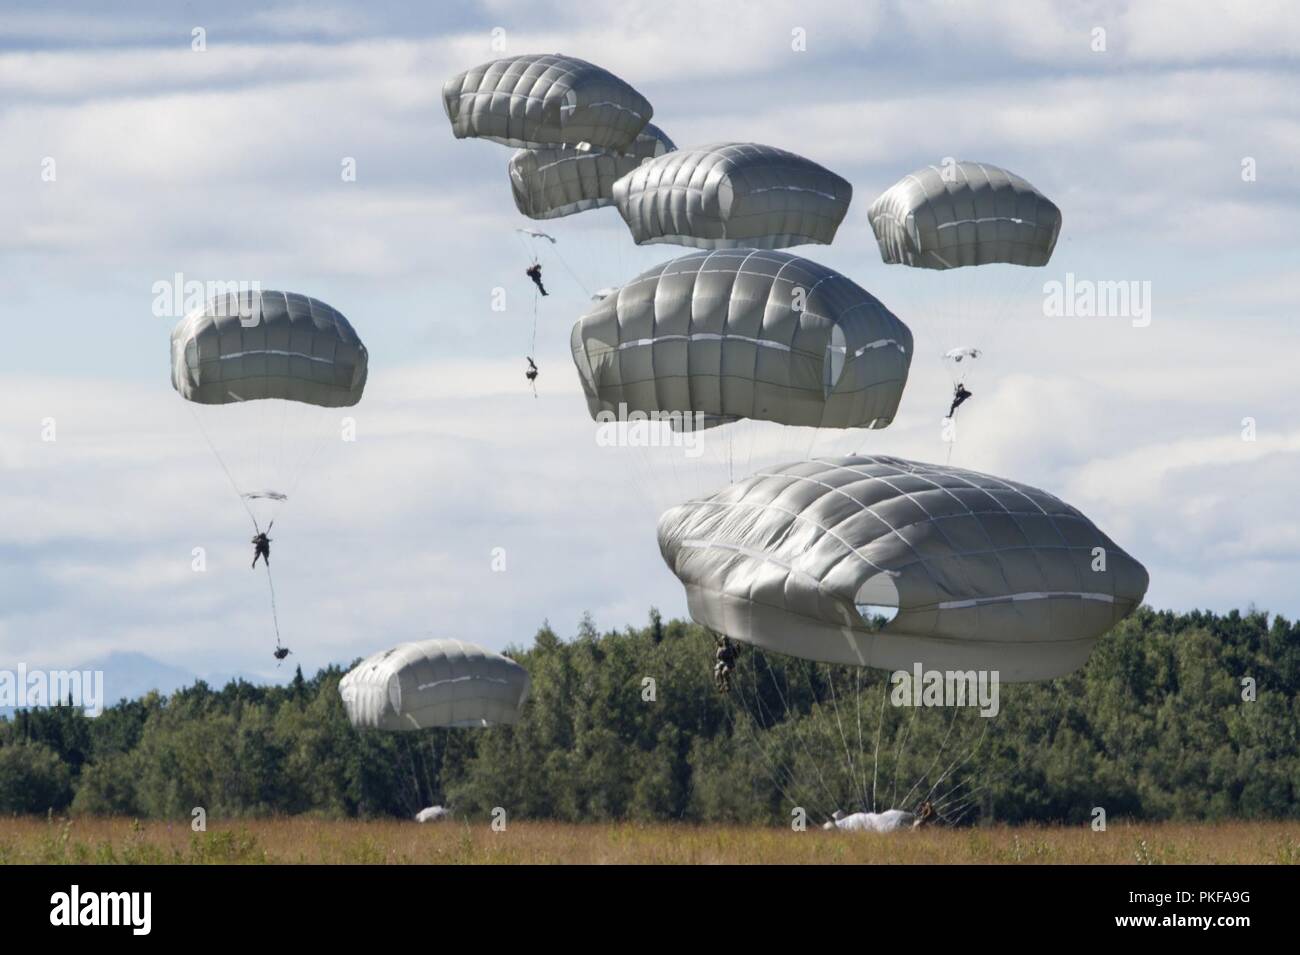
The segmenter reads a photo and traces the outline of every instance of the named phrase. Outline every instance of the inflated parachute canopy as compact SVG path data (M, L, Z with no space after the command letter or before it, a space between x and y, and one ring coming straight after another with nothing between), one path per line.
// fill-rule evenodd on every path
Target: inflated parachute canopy
M212 405L262 399L283 399L327 407L355 406L363 394L368 372L368 351L345 317L327 304L297 293L264 290L239 292L215 297L201 310L197 310L176 324L171 336L172 384L185 400Z
M910 670L918 662L927 670L997 670L1004 681L1055 679L1083 665L1099 637L1140 604L1148 585L1148 572L1078 511L1042 490L971 471L892 458L852 456L796 463L754 475L708 497L672 508L661 517L658 532L662 556L686 587L691 615L703 626L764 648L824 662ZM897 608L896 616L881 628L873 620L883 606Z
M516 723L529 691L529 673L517 662L473 644L449 639L434 639L403 644L365 659L340 680L339 691L352 726L362 729L409 731L441 727L475 727Z
M494 60L454 76L443 87L444 106L456 138L478 137L517 147L575 146L585 142L598 149L627 150L654 113L651 104L629 84L602 68L577 58L561 55L528 54Z
M883 427L894 418L907 378L913 349L911 331L880 302L848 278L818 263L780 251L729 250L692 253L654 267L598 301L575 325L570 338L574 359L593 418L627 411L700 414L714 424L746 417L789 425L842 428Z
M613 184L645 161L675 150L673 142L653 124L647 124L627 152L562 147L520 150L512 158L508 167L515 203L521 213L535 219L555 218L613 204Z
M754 143L721 143L675 151L639 166L614 185L614 199L637 244L669 243L704 249L741 248L775 249L809 243L830 244L852 200L852 186L844 179L812 161L785 150Z
M873 204L868 214L884 262L938 270L998 263L1040 267L1049 262L1063 221L1058 207L1024 179L1004 169L984 163L964 161L919 169L887 189Z

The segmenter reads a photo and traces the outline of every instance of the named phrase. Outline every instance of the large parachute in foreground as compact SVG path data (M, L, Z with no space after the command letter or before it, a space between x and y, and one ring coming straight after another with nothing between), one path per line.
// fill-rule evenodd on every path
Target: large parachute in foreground
M569 147L536 148L520 150L510 160L508 170L516 206L521 213L535 219L555 218L614 204L613 187L615 182L645 161L676 149L671 139L653 124L647 124L627 152Z
M403 644L365 659L343 677L338 689L352 726L362 729L410 731L443 727L477 727L516 723L529 691L529 675L518 662L473 644L451 639L435 639Z
M1140 604L1148 584L1148 572L1078 511L1042 490L971 471L886 457L852 456L795 463L754 475L708 497L671 508L660 519L658 534L663 557L685 586L692 618L713 630L764 648L813 660L888 669L995 670L1009 682L1052 679L1081 667L1099 638ZM897 608L897 615L881 628L872 621L879 608Z
M694 253L658 265L602 298L575 325L570 339L575 362L592 417L619 414L621 404L632 412L703 415L707 425L747 418L798 426L841 428L882 428L893 419L908 375L913 341L908 327L875 298L846 277L820 264L780 251L730 250Z
M259 290L218 296L180 321L171 333L172 385L184 399L201 404L216 405L264 399L280 399L328 407L354 406L362 397L368 374L368 351L344 316L321 301L295 293Z
M807 243L830 244L852 200L852 186L846 180L809 159L779 148L753 143L719 143L668 153L637 167L614 185L614 199L637 244L669 243L704 249L742 248L778 249Z
M444 107L456 138L478 137L515 147L577 146L583 142L600 149L627 151L652 116L654 108L639 92L609 71L580 59L563 55L526 54L498 59L463 72L446 81L443 88Z
M872 205L868 214L884 263L942 270L999 263L1039 267L1049 262L1063 221L1058 207L1023 178L1000 167L978 162L962 161L917 169L886 190Z

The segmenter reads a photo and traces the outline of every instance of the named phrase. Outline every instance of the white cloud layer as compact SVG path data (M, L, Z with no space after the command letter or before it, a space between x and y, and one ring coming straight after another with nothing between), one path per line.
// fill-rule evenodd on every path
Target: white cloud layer
M490 29L503 26L511 51L560 49L603 63L648 93L660 124L681 144L745 138L793 148L831 166L855 183L855 202L834 246L799 250L856 278L912 325L919 351L899 421L869 436L787 435L775 455L857 449L943 460L936 421L951 384L935 357L970 331L987 347L952 462L1042 486L1078 506L1150 568L1156 606L1264 607L1296 616L1300 529L1293 502L1300 447L1296 401L1300 113L1295 104L1300 17L1288 3L770 3L629 2L581 5L510 1L434 15L423 5L231 4L201 16L142 4L7 14L0 27L0 174L7 228L0 235L0 527L0 660L71 664L116 650L136 650L197 672L273 672L267 579L248 570L247 519L166 376L168 317L151 314L152 283L173 277L253 280L322 297L352 318L371 348L372 373L355 444L332 446L275 529L276 593L285 640L308 668L429 632L501 645L528 640L545 617L565 631L589 608L603 627L640 622L651 604L680 615L685 604L654 543L657 509L757 462L744 437L696 462L596 445L568 356L568 330L594 287L617 284L675 250L632 247L612 210L547 223L565 260L547 260L552 295L535 317L500 146L451 138L438 95L445 77L491 57ZM873 197L910 168L951 155L999 162L1021 172L1061 204L1066 222L1053 264L1002 301L971 283L960 320L922 277L881 266L865 215ZM1035 318L1041 282L1065 277L1150 281L1153 320ZM534 401L521 377L524 353L539 359L541 397ZM190 50L193 27L207 29L207 52ZM206 548L207 572L191 570L193 548ZM507 312L490 309L495 288L507 289ZM505 548L507 571L492 572L493 548ZM57 422L58 441L40 440L45 418ZM1090 48L1096 27L1106 29L1106 52ZM804 30L806 52L791 49L793 30Z

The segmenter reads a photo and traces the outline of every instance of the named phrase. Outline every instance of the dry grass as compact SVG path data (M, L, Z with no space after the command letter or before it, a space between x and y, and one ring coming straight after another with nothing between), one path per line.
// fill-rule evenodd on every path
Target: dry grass
M304 818L211 822L206 833L192 833L187 822L137 822L123 818L0 819L0 863L448 863L455 864L652 863L1122 863L1300 863L1300 824L1279 822L1203 824L1113 824L1108 832L1096 833L1085 827L991 827L967 829L935 829L887 834L810 831L799 834L782 828L618 823L587 825L520 821L497 833L484 821L424 825L394 821L329 821Z

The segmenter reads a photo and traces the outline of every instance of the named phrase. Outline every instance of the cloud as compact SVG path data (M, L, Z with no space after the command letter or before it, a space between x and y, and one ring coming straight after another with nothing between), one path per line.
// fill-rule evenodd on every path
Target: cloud
M1082 509L1152 570L1151 600L1166 607L1259 605L1293 613L1298 526L1289 516L1300 430L1293 407L1299 126L1292 107L1297 20L1283 4L910 4L633 2L599 6L509 1L456 9L232 3L208 18L208 52L190 51L190 16L126 3L111 14L15 14L0 29L0 180L6 182L1 431L0 655L72 663L129 648L204 671L274 672L268 581L247 568L249 523L165 373L168 319L152 315L152 283L174 277L249 280L314 294L348 314L369 344L373 371L355 445L334 442L275 530L276 591L282 632L304 666L343 661L415 635L461 636L495 647L528 640L544 617L565 631L589 608L604 627L639 621L651 603L679 615L685 604L653 538L658 509L778 458L856 450L951 462L1044 487ZM552 296L535 308L504 170L510 149L450 136L439 97L446 77L489 58L496 25L512 51L561 49L605 64L649 94L659 123L681 144L747 138L796 149L851 178L856 200L834 246L798 250L857 279L913 327L918 351L898 421L872 434L779 434L748 426L711 436L703 459L597 444L568 356L568 332L595 287L616 284L680 250L632 247L613 209L546 223L560 244L542 251ZM936 292L935 276L883 267L865 214L874 196L907 171L949 155L999 162L1023 174L1061 204L1066 224L1053 263L1002 300L975 275L958 299ZM1041 318L1041 283L1065 276L1151 281L1153 321ZM951 450L938 431L952 383L937 356L970 335L987 351ZM525 353L542 365L537 400L521 378ZM1108 52L1089 49L1094 26L1107 28ZM41 442L43 419L57 420L58 442ZM1241 440L1242 418L1257 419L1257 441ZM195 547L204 548L207 571L192 571ZM45 157L55 159L57 179L42 180ZM509 569L491 570L499 547Z

